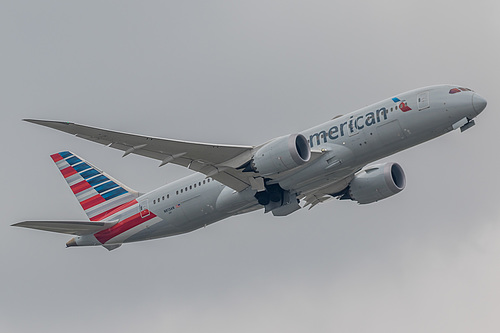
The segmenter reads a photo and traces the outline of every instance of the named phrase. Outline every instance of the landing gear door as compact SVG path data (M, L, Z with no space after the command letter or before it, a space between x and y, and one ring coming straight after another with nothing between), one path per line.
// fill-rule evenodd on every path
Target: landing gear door
M425 91L417 95L417 99L418 107L419 110L423 110L429 108L430 106L429 95L429 91Z
M144 218L150 215L148 199L146 199L144 200L139 202L139 206L140 214L141 218Z

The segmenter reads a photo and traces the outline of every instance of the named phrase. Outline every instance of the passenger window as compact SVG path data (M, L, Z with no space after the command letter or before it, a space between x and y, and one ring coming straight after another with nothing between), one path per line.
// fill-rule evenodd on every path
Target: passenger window
M156 200L155 201L154 199L153 204L156 204Z

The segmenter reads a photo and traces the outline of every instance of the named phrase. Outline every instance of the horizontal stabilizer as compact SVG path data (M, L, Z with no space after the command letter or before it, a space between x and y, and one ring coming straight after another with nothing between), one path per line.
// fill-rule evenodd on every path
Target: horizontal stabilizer
M76 235L80 236L81 235L93 234L94 233L111 227L119 221L96 222L84 221L25 221L19 222L12 225L13 226L35 229L53 232Z

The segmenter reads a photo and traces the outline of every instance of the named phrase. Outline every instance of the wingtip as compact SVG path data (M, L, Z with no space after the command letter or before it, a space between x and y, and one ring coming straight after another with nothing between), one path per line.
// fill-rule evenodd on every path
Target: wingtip
M25 118L21 120L23 121L40 125L48 126L46 125L51 124L62 124L69 125L74 124L73 122L63 121L45 120L35 119Z
M49 121L37 119L26 118L21 120L23 120L23 121L35 124L42 125L47 122L51 122Z
M10 225L10 226L15 227L25 227L25 226L27 223L27 221L20 221L22 222L17 222Z
M25 227L28 223L29 225L29 221L20 221L22 222L17 222L10 225L12 227Z

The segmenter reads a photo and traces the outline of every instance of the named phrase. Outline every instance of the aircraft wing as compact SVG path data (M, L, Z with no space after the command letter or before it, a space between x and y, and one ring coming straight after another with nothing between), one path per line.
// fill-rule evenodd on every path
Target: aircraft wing
M13 224L12 226L22 227L41 230L60 233L76 235L81 235L92 234L101 230L109 228L117 223L118 221L95 222L85 221L24 221Z
M241 191L251 185L249 178L255 175L251 172L243 172L237 169L251 159L253 146L225 145L192 142L160 138L120 132L77 124L70 122L52 121L29 119L24 119L25 121L59 130L85 139L121 150L125 152L123 156L130 154L135 154L155 159L161 161L160 166L170 163L177 164L206 175L237 191Z

